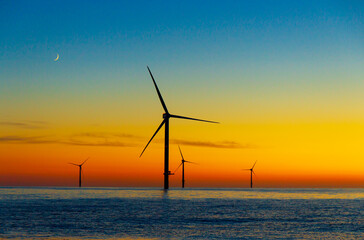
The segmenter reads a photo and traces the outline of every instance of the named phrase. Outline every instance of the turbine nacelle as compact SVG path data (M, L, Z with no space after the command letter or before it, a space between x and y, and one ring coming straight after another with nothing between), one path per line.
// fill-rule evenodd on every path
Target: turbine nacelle
M163 116L162 114L163 119L167 119L170 118L170 114L168 113L163 113Z
M167 175L173 175L175 174L170 171L169 170ZM166 175L166 173L163 173L163 175Z

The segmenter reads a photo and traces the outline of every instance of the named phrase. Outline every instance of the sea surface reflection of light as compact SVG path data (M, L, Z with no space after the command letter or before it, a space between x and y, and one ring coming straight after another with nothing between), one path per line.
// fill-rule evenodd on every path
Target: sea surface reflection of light
M186 199L184 200L193 199L364 199L364 189L359 188L351 189L262 189L186 189L171 189L167 191L156 188L68 188L55 188L39 187L23 188L11 187L13 188L2 187L0 190L0 200L11 199L62 199L85 198L95 199L104 198L145 198Z

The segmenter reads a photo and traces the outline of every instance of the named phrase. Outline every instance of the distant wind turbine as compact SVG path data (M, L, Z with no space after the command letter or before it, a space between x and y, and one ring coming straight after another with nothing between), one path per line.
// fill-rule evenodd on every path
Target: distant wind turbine
M182 162L181 163L174 172L176 172L182 165L182 187L183 189L185 184L184 171L184 163L198 164L193 162L187 161L185 160L183 156L182 152L179 146L178 145L180 153L182 158Z
M83 164L90 158L88 158L81 164L68 163L79 167L79 187L81 187L81 183L82 185L81 180L82 168Z
M163 120L143 150L140 156L140 158L154 137L156 135L163 125L165 125L165 144L164 148L165 152L164 161L164 189L168 189L169 187L169 175L171 175L171 173L169 170L169 119L172 118L177 118L191 120L206 122L213 123L219 123L212 121L204 120L193 118L170 114L167 108L160 92L152 74L149 68L150 67L147 67L150 75L152 79L156 90L160 101L165 112L163 115Z
M253 169L254 169L255 166L257 162L256 160L255 162L251 169L242 169L242 171L244 171L249 170L250 172L250 187L253 188L253 180L252 175L253 173L256 177L256 175Z

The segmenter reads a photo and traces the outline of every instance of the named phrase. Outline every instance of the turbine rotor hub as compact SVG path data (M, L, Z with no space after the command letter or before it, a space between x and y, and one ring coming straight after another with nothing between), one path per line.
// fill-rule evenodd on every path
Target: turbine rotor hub
M164 113L163 116L164 120L165 119L170 117L170 114L168 113Z

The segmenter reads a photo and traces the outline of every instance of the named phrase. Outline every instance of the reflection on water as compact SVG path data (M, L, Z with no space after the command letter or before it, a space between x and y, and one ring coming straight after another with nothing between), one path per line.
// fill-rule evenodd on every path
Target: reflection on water
M322 239L364 239L364 189L182 189L173 189L166 192L160 189L100 188L0 188L0 238L35 239L169 239L275 239Z
M157 198L182 199L188 200L189 199L364 199L364 189L357 188L355 189L272 189L198 189L171 189L167 191L156 188L68 188L54 188L40 187L34 188L0 187L0 200L11 199L61 199L84 198Z

